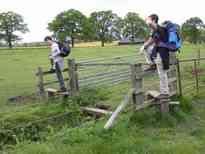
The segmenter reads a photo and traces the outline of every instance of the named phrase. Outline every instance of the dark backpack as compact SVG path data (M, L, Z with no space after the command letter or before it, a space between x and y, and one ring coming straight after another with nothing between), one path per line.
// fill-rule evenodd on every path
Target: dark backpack
M169 49L169 51L174 52L179 51L180 47L181 49L182 43L182 42L178 32L178 29L177 24L175 24L170 21L166 21L162 23L161 26L162 27L166 28L168 34L168 38L167 42L164 42L160 41L158 45L160 47L165 47Z
M58 42L57 43L58 45L61 53L60 54L61 57L66 57L70 54L71 50L70 46L69 45L69 44Z

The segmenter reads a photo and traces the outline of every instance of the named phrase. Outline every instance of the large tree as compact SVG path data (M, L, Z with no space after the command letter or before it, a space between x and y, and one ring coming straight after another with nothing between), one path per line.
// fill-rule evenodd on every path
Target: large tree
M54 32L54 33L58 34L58 36L60 40L65 39L65 37L70 36L72 41L72 47L74 47L75 38L80 37L82 33L83 29L83 27L85 24L86 20L86 16L81 13L80 11L72 9L65 11L57 15L54 20L50 23L48 24L48 28L49 30Z
M190 41L188 42L196 44L200 42L201 42L201 38L202 32L205 26L203 22L200 18L196 17L194 17L189 19L182 25L181 32L181 33L183 40Z
M129 37L131 40L131 41L135 42L133 41L137 38L143 38L147 36L148 32L149 31L147 26L144 20L136 13L132 12L128 12L124 19L124 23L123 34L125 37Z
M94 28L92 27L92 23L90 22L88 18L87 18L85 22L84 23L82 31L82 35L81 35L80 39L86 41L92 41L96 40L96 37Z
M24 33L28 31L27 24L25 24L22 16L16 13L9 11L10 12L6 12L0 13L0 35L1 39L8 43L7 44L11 49L13 46L13 42L17 41L21 39L18 35L15 34L15 32L19 32Z
M116 37L118 32L116 28L117 25L116 24L119 19L119 17L110 10L106 11L102 11L96 12L91 13L90 17L90 21L92 24L93 29L95 30L95 34L98 40L99 39L101 42L101 46L104 47L104 43L113 39L113 37Z

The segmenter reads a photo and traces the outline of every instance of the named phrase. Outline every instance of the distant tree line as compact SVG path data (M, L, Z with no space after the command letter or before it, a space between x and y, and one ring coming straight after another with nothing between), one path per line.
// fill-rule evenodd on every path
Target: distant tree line
M87 17L80 12L80 11L72 9L70 9L70 10L62 12L63 13L58 14L52 22L48 24L48 29L53 32L57 35L59 39L65 39L66 36L70 36L72 41L72 46L74 46L75 39L78 39L86 41L90 41L97 40L101 41L101 45L104 46L105 42L110 42L114 40L118 40L125 36L131 38L132 42L136 38L143 38L148 35L148 28L146 25L145 21L136 13L129 12L125 17L124 19L123 19L116 14L111 11L112 10L104 11L100 11L91 13L89 17Z
M134 12L128 12L124 18L120 17L115 13L112 12L112 10L92 12L89 17L85 16L82 12L73 9L69 9L60 13L49 23L47 28L51 31L58 40L64 40L68 37L71 37L72 46L75 47L75 40L88 41L101 41L102 48L106 42L110 42L124 38L128 38L133 42L137 39L142 39L146 38L149 34L149 29L146 24L144 20L138 14ZM0 14L0 44L5 41L9 47L12 48L13 44L17 41L21 39L16 32L25 33L29 31L26 24L25 24L22 16L16 13L10 11L1 13ZM205 26L202 20L198 17L193 17L184 22L179 28L180 34L184 40L194 44L201 43L205 42Z

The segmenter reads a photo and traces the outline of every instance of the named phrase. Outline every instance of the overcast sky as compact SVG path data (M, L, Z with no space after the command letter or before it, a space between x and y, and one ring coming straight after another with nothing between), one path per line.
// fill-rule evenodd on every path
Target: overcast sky
M157 13L162 21L168 19L180 24L190 17L194 17L196 16L200 17L205 22L205 0L168 0L170 1L162 0L0 0L0 12L7 11L13 11L22 15L23 15L25 21L28 25L30 32L24 35L20 35L23 37L23 42L38 41L43 41L44 36L49 34L49 31L47 29L47 25L56 15L62 11L67 10L72 8L80 11L88 16L91 12L96 11L107 10L111 9L115 13L122 17L128 12L132 11L140 14L140 16L144 18L148 15L152 13Z

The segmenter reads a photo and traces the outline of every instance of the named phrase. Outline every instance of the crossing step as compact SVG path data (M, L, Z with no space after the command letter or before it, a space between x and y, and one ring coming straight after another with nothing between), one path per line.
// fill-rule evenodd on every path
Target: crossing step
M48 95L48 97L52 97L57 95L68 96L69 94L69 92L65 91L67 92L61 92L56 89L52 88L47 88L46 91Z

